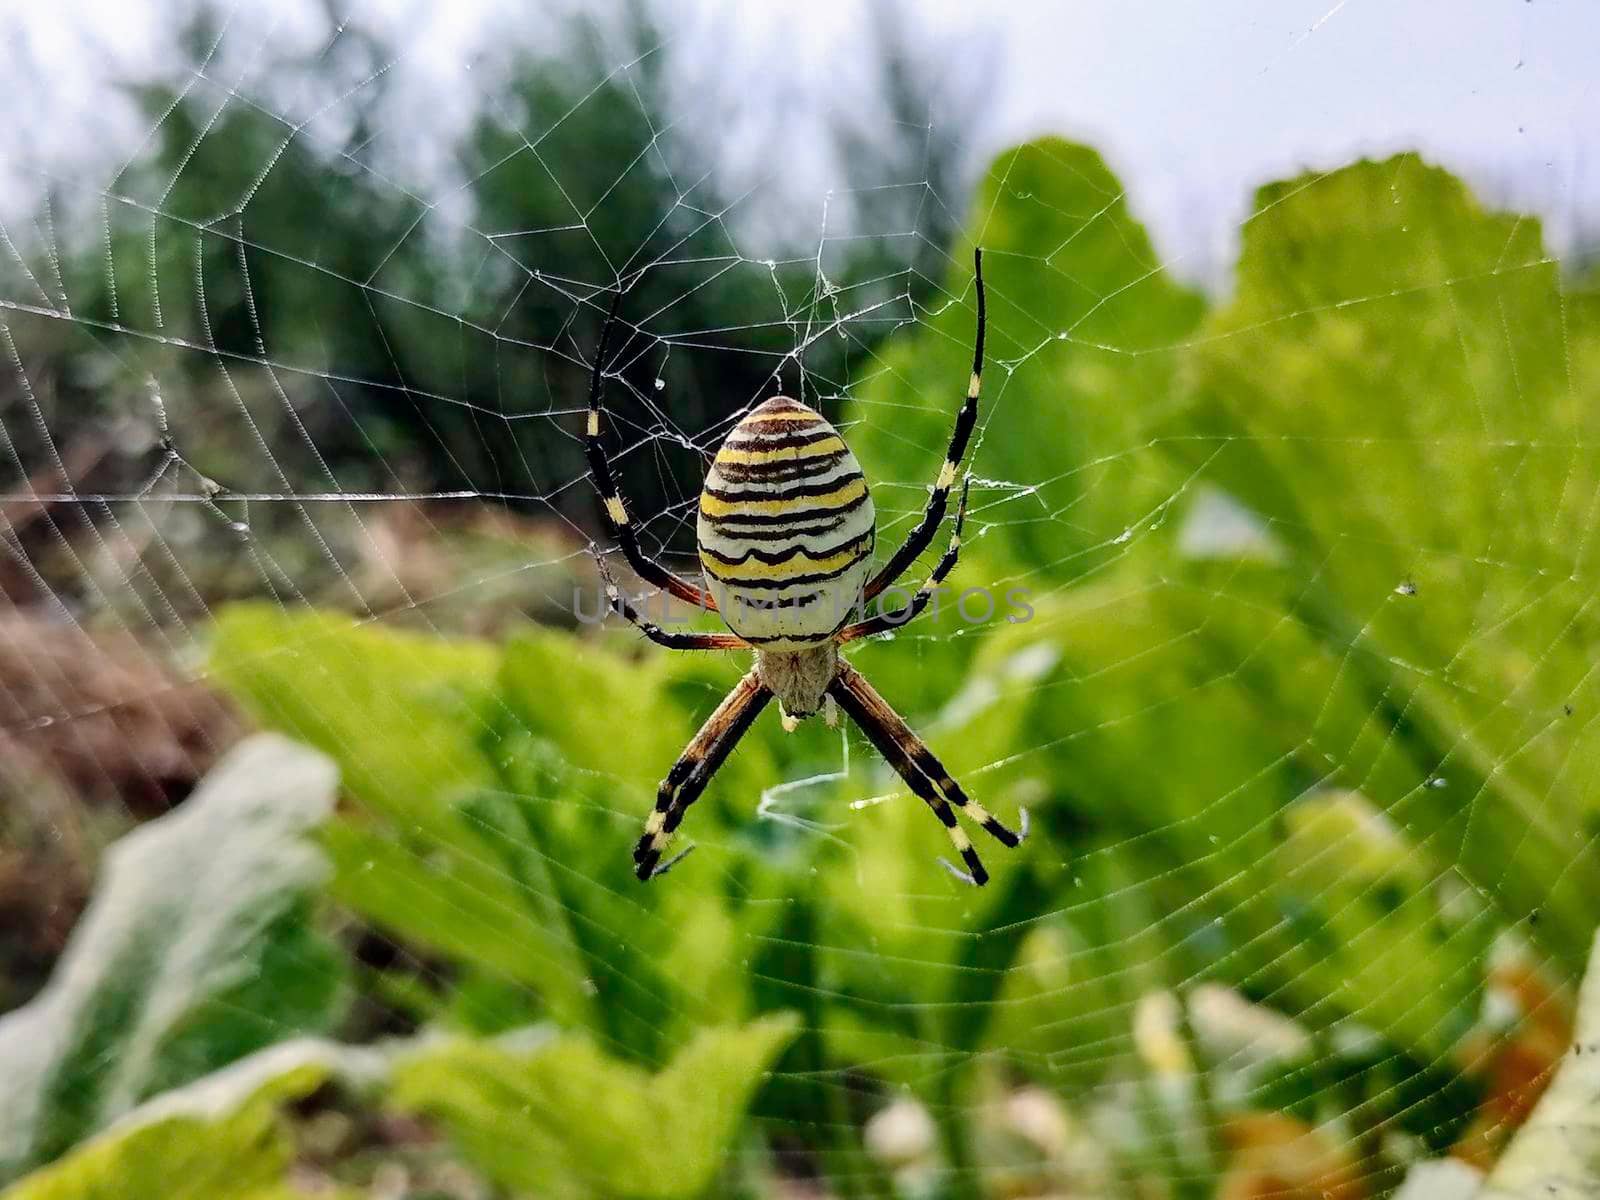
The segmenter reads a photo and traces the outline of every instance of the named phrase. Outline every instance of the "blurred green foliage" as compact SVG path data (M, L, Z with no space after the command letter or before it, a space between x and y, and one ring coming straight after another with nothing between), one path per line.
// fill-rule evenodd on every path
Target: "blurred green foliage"
M626 1196L662 1198L699 1196L716 1177L754 1089L796 1027L791 1018L769 1018L738 1029L707 1029L697 1033L664 1070L653 1076L611 1059L585 1039L570 1038L522 1052L479 1042L461 1042L399 1066L395 1083L396 1103L439 1117L490 1177L514 1192L553 1197Z
M297 1149L278 1113L281 1105L303 1098L326 1079L327 1071L312 1064L299 1064L267 1078L240 1095L230 1095L220 1104L193 1104L183 1089L166 1097L170 1110L145 1109L1 1193L8 1200L103 1200L126 1197L162 1196L177 1200L306 1200L313 1195L352 1200L355 1193L303 1190L288 1180Z
M619 349L613 403L629 441L667 424L655 392L671 397L671 424L680 430L712 430L779 378L796 387L795 327L904 297L915 305L935 286L922 267L941 254L958 216L927 201L928 192L953 188L964 117L957 111L935 131L887 121L888 135L833 129L841 167L872 231L918 229L919 237L837 238L821 263L808 243L773 261L749 259L737 201L713 166L714 133L679 126L665 49L672 37L638 4L621 21L575 13L555 49L518 50L496 68L505 82L452 148L459 193L447 205L425 202L371 149L390 90L387 46L350 26L340 31L338 69L365 79L340 100L341 122L294 128L264 104L217 105L186 78L132 89L152 132L96 214L104 226L60 255L59 276L76 322L119 349L115 364L60 346L58 388L43 396L52 436L69 443L95 420L130 416L129 392L155 380L176 447L188 466L240 493L279 487L482 491L521 508L564 509L582 525L590 516L583 498L546 494L582 468L579 440L557 435L550 424L582 387L611 288L630 287L625 317L649 338ZM886 75L883 100L895 116L925 110L947 85L890 24L878 22ZM833 401L889 320L879 318L806 348L806 377ZM651 500L680 501L697 480L700 460L689 446L656 446L664 481L637 480ZM204 71L222 31L203 5L185 36L197 71ZM272 57L279 76L316 78L335 69L288 49ZM921 185L901 185L914 162Z

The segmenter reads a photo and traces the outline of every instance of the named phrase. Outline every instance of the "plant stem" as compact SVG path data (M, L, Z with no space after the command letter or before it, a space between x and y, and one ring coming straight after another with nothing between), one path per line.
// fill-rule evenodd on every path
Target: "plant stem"
M943 1076L933 1107L933 1114L939 1133L945 1164L940 1192L941 1200L983 1200L976 1165L971 1155L970 1132L956 1095L956 1072Z

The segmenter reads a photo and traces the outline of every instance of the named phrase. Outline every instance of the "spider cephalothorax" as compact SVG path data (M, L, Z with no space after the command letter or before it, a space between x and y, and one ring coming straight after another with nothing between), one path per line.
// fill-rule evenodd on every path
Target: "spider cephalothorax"
M697 541L707 592L669 571L643 553L603 452L601 403L607 347L621 297L620 290L602 332L592 374L585 449L610 530L640 579L692 604L719 612L731 633L672 633L644 619L606 576L610 604L659 644L674 649L752 649L756 664L715 710L665 777L633 857L640 880L662 874L678 860L661 861L665 846L686 812L765 705L776 695L787 728L836 701L945 826L968 870L955 874L979 886L989 877L952 809L959 809L1007 847L1021 838L967 797L936 757L838 650L848 642L898 627L921 613L957 560L968 491L963 487L948 548L924 584L901 609L866 617L865 610L933 542L976 420L982 368L985 313L980 251L974 254L978 318L972 374L943 465L919 523L882 569L872 572L876 514L858 463L835 428L816 411L790 397L773 397L751 410L728 435L707 474L699 506Z

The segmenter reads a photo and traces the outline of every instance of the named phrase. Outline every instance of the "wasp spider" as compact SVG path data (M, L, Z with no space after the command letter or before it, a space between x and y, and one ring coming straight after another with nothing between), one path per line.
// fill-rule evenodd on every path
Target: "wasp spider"
M915 561L936 536L976 420L983 358L985 306L980 250L974 254L978 316L972 373L946 457L921 518L904 543L875 574L870 567L875 540L874 507L859 464L831 423L801 402L779 395L752 409L728 435L708 472L699 504L697 539L705 591L643 554L602 445L602 393L607 350L622 296L620 288L601 334L592 373L585 444L588 463L610 531L639 578L683 601L721 613L729 633L669 632L646 620L617 589L600 559L610 605L663 647L682 650L752 649L755 665L714 711L664 778L634 854L637 877L646 881L670 869L683 855L662 863L663 850L687 811L768 702L776 696L786 729L812 714L836 701L945 827L967 871L941 860L959 879L981 886L989 877L954 810L959 810L1007 847L1015 847L1021 838L970 798L905 721L838 652L844 644L900 626L920 613L957 561L968 488L964 483L948 548L908 604L851 622Z

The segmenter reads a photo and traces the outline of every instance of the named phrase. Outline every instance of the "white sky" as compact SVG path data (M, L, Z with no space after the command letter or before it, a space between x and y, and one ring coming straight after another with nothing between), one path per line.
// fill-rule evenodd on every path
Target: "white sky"
M1542 214L1556 250L1569 246L1575 228L1600 229L1600 6L1589 0L1228 0L1203 4L1130 0L973 4L966 0L907 0L903 7L934 41L987 40L999 68L974 163L1010 142L1049 131L1089 141L1107 155L1176 271L1193 278L1214 278L1230 259L1232 233L1255 185L1311 167L1333 167L1359 156L1415 147L1466 176L1488 201ZM38 202L41 166L60 179L88 167L104 183L106 167L132 155L147 130L111 85L169 62L168 37L194 0L73 0L67 3L0 0L0 40L22 47L0 136L0 217L30 211ZM818 114L860 103L860 4L812 0L802 5L740 0L663 0L691 87L755 108L774 97ZM561 7L465 0L445 4L394 0L357 5L349 24L382 33L400 53L391 80L396 106L386 134L418 165L443 158L449 137L470 114L478 89L471 69L499 44L552 38ZM281 45L326 42L325 10L319 0L274 0L232 10L226 67L245 94L291 104L262 66ZM805 151L807 120L795 116L791 145L742 147L730 132L730 150L761 155L781 186L803 202L819 201L827 185Z

